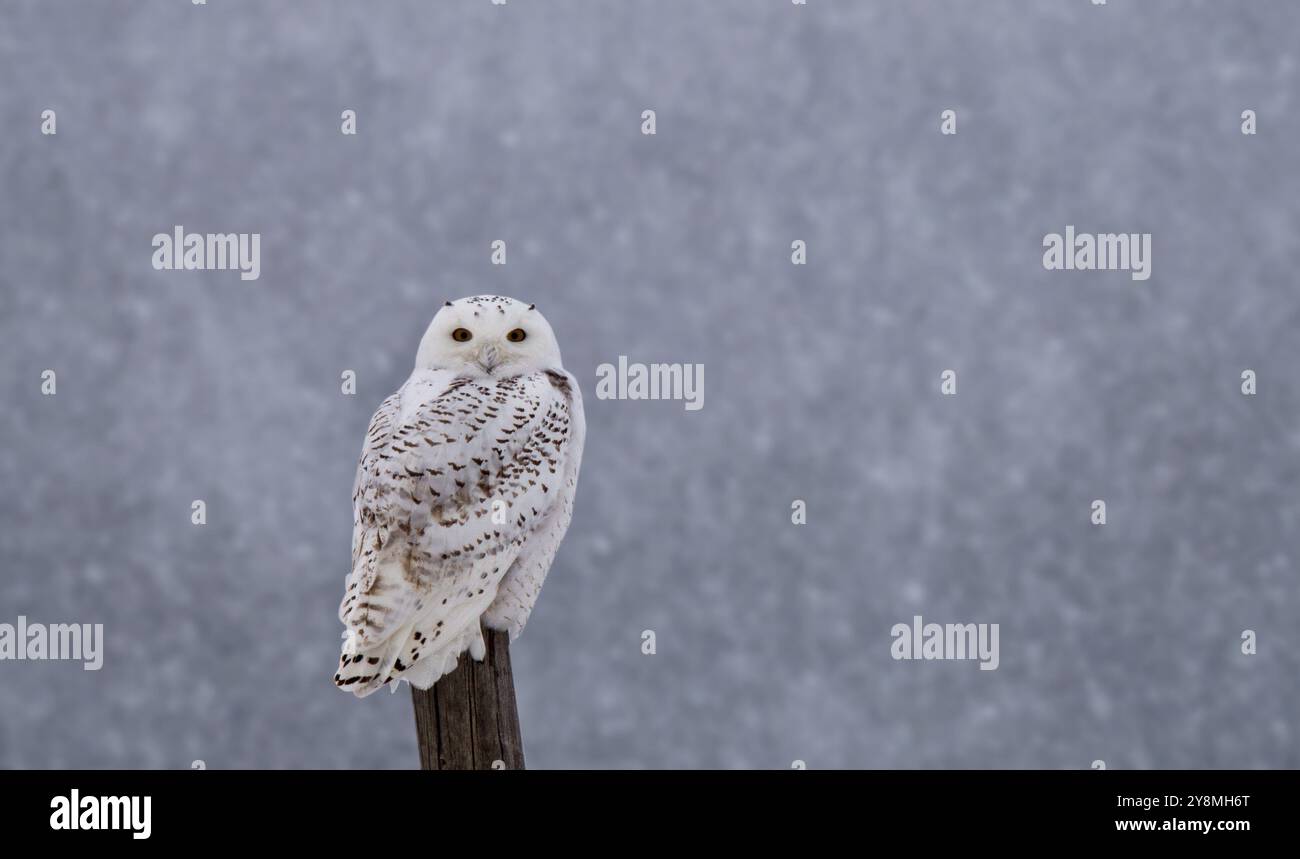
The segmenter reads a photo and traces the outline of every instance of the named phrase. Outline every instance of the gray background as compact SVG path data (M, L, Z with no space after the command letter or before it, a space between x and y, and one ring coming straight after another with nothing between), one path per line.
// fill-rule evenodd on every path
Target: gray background
M0 2L0 621L103 622L109 641L101 672L58 663L0 663L0 766L31 767L411 767L417 764L409 692L358 701L331 686L341 628L335 615L349 561L351 477L369 414L407 375L425 322L445 299L486 291L539 303L587 395L588 442L573 526L514 658L529 764L535 767L923 767L1298 767L1300 397L1296 389L1300 4L1293 2L876 2L757 0L335 2ZM1069 223L1086 232L1153 232L1153 277L1043 270L1041 238ZM891 660L889 627L918 613L930 621L1000 623L1001 667ZM200 232L261 232L263 276L152 270L150 238L178 224ZM618 357L706 364L705 405L595 400L595 366ZM509 241L509 265L489 266L489 242ZM1109 501L1109 525L1089 525L1091 499ZM958 396L938 395L942 369L959 371ZM794 238L809 241L810 265L789 264ZM957 137L938 134L944 108L959 112ZM58 111L58 136L38 134L43 109ZM1244 108L1259 111L1259 135L1239 134ZM1258 631L1259 655L1240 655L1242 629ZM360 134L340 135L342 109L357 110ZM1238 392L1243 368L1259 373L1257 397ZM39 395L43 369L58 371L58 396ZM192 499L207 500L209 525L190 525ZM658 111L658 136L639 133L644 108ZM808 525L790 524L792 499L808 501ZM357 370L357 396L339 394L342 370ZM658 632L658 655L640 654L641 630Z

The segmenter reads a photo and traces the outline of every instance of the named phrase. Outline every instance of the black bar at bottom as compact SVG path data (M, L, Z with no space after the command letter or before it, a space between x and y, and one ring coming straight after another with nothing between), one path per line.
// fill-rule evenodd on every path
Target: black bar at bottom
M683 846L682 836L698 831L725 836L810 833L875 838L895 833L935 840L1010 843L1073 840L1201 842L1228 847L1243 838L1288 836L1293 798L1300 794L1300 771L868 771L794 770L742 772L628 771L429 772L407 771L6 771L0 772L0 820L6 841L13 836L80 845L150 843L206 848L275 842L355 849L392 839L433 837L440 827L471 837L537 842L617 827L640 847L660 840L667 848Z

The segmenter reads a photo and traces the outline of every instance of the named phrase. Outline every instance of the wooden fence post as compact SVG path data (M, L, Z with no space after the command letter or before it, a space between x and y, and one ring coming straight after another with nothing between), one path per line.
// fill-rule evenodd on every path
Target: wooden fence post
M477 663L467 653L462 656L456 669L426 691L412 688L421 770L524 769L524 757L509 652L509 633L484 628L485 660Z

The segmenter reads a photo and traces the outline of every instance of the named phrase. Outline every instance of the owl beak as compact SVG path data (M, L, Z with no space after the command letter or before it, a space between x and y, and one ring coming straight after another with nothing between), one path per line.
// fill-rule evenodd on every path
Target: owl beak
M484 372L491 374L496 367L500 364L500 356L497 347L493 344L486 344L479 351L476 358L476 362Z

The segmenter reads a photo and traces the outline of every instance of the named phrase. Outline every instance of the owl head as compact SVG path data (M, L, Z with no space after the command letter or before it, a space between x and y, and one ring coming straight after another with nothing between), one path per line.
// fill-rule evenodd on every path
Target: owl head
M459 375L479 379L502 379L549 369L562 370L560 351L551 326L535 306L508 297L484 295L448 301L433 318L423 337L417 354L416 369L442 369L456 371Z

